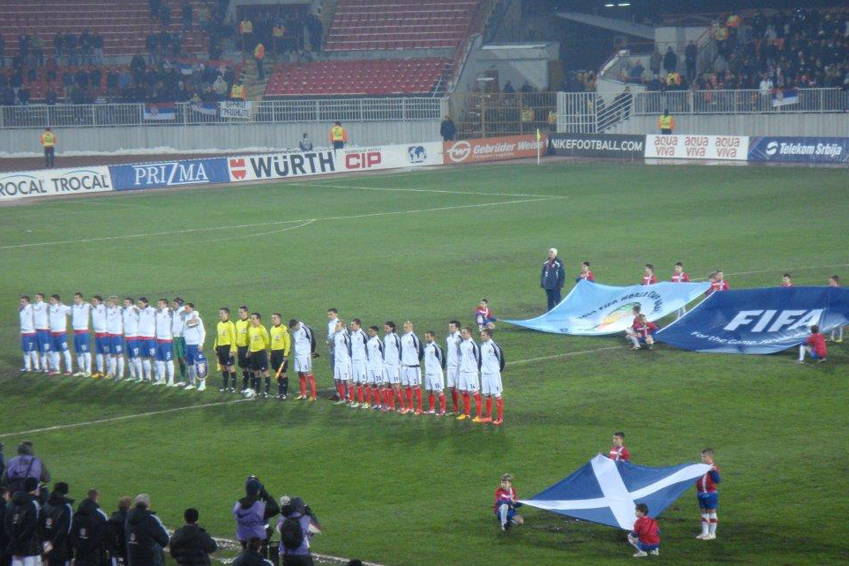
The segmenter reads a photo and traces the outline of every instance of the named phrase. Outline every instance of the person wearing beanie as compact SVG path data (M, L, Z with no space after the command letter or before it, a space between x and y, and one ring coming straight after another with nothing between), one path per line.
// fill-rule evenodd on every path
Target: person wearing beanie
M51 477L47 469L42 460L34 455L33 444L29 441L23 441L17 448L17 455L8 461L6 467L0 480L0 485L7 487L13 493L23 488L22 482L25 478L34 478L44 484L51 482Z
M6 553L11 556L13 564L29 565L38 563L43 550L41 532L38 524L39 508L38 497L39 489L38 480L32 477L28 477L22 481L22 488L13 494L11 500L7 505L3 520L3 527L7 540Z
M70 535L75 557L75 566L102 566L106 560L106 527L107 515L99 508L99 493L93 489L88 491L86 498L82 500L73 516Z
M245 547L241 554L233 561L233 566L273 566L272 562L266 558L260 553L263 541L256 537L251 537L246 542Z
M246 495L235 503L232 511L237 527L236 535L244 549L249 538L256 537L262 541L262 554L267 555L269 532L267 521L279 513L280 509L274 498L270 496L261 483L256 477L252 476L246 480L245 487Z
M70 537L71 524L73 513L72 505L74 500L67 497L69 490L68 484L64 482L57 482L40 514L41 526L45 542L49 544L50 550L46 552L47 566L65 566L70 559L72 551Z
M125 528L127 514L132 504L132 498L128 496L122 496L118 502L118 509L111 516L107 522L106 527L107 546L111 565L128 564Z
M161 521L154 512L150 510L150 497L146 494L138 494L134 500L134 506L128 511L125 528L125 534L127 546L128 566L157 566L163 563L162 549L169 543L168 533Z
M199 513L196 508L188 508L184 513L185 524L174 532L170 540L169 548L171 556L182 566L210 566L209 554L214 553L217 549L217 544L205 530L198 525Z
M282 566L313 566L310 548L310 543L313 536L320 533L321 529L317 519L309 507L300 497L293 497L281 508L280 517L277 524L277 530L281 536L281 540L279 548L279 553L282 558Z

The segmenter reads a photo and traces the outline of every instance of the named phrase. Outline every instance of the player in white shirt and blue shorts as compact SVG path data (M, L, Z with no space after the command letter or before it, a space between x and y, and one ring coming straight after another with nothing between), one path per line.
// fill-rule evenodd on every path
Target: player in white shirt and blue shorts
M91 299L91 315L92 327L95 337L95 354L96 370L91 377L99 378L105 376L106 368L105 362L109 354L109 342L106 319L106 308L100 295L94 295Z
M34 302L32 305L33 317L33 321L36 334L36 342L37 350L41 360L41 371L47 373L50 367L50 332L48 320L48 305L44 300L45 297L43 293L36 293Z
M121 308L118 304L118 297L113 295L109 297L106 312L106 319L109 348L109 354L106 378L110 378L122 379L124 374L124 360L123 353L124 349L123 328L123 312Z
M156 311L149 303L147 297L140 297L138 301L139 317L139 343L143 366L144 375L147 380L153 382L154 378L153 372L156 355L156 323L155 321Z
M92 359L90 348L90 333L89 324L91 305L83 301L83 295L79 292L74 293L74 303L71 307L71 315L72 329L74 333L74 347L77 358L77 366L78 370L74 375L78 377L91 377Z
M50 304L48 308L48 320L50 328L50 336L51 342L50 346L52 358L52 375L58 375L61 369L60 364L60 354L65 363L65 376L72 376L72 358L68 348L67 337L67 326L68 318L71 312L70 308L62 303L59 295L55 294L50 296Z
M23 363L20 372L40 371L39 358L37 350L37 341L33 315L33 311L29 296L23 294L20 298L19 311L19 319L21 342L21 348L23 356Z

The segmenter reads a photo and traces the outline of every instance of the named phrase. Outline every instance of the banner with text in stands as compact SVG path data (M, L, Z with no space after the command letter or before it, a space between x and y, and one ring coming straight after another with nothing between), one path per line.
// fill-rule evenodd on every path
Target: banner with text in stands
M644 157L646 135L594 134L549 134L548 152L550 155L580 157L606 157L635 159Z
M237 100L227 100L219 102L219 114L221 118L249 120L251 118L252 110L252 105L251 101Z
M772 162L799 162L822 163L849 163L849 138L843 137L751 137L748 152L749 161Z
M27 198L84 194L112 191L113 187L110 177L109 169L104 166L38 170L34 171L0 173L0 201Z
M748 136L687 135L647 135L646 139L645 158L652 158L731 160L745 161L748 157L749 141Z
M545 154L547 141L544 134L539 142L534 134L522 135L444 142L443 152L444 156L444 164L463 164L536 157L538 150Z

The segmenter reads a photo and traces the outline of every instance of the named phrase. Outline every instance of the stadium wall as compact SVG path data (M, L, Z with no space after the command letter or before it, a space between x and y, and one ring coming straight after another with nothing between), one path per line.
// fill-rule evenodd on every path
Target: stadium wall
M108 154L120 150L138 150L142 152L155 147L160 154L162 148L170 148L176 153L204 150L214 151L244 150L241 148L296 148L303 132L308 133L316 147L329 146L328 135L330 123L294 123L290 124L201 125L181 126L144 126L89 128L55 128L59 139L58 154L65 152L87 152ZM347 129L350 146L379 146L405 143L408 139L426 142L439 140L440 119L404 122L396 121L342 122ZM4 131L0 139L0 152L18 156L42 154L39 143L40 129L14 129Z
M737 135L742 132L754 136L812 136L837 137L846 136L849 131L849 113L782 113L774 114L675 115L675 134ZM657 116L632 116L606 133L627 134L634 135L659 133L657 126Z

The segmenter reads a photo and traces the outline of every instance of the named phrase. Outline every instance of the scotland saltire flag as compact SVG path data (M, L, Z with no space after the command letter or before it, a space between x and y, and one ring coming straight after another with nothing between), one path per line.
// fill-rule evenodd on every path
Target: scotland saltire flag
M822 334L849 324L849 289L832 287L778 287L770 288L733 290L713 293L704 301L680 319L655 334L657 340L685 350L720 353L765 354L776 353L806 342L812 325L818 325Z
M527 320L506 320L505 322L544 332L577 335L603 335L619 333L631 326L634 320L632 309L638 305L649 321L656 321L676 311L704 293L711 285L706 282L680 283L664 282L652 285L637 285L624 287L603 285L582 279L554 309L538 317Z
M634 512L636 503L645 503L649 509L649 516L656 517L670 505L712 467L704 464L684 464L676 466L659 468L637 466L624 461L615 461L599 454L571 475L528 500L521 500L524 504L579 519L628 530L632 529L636 518Z

